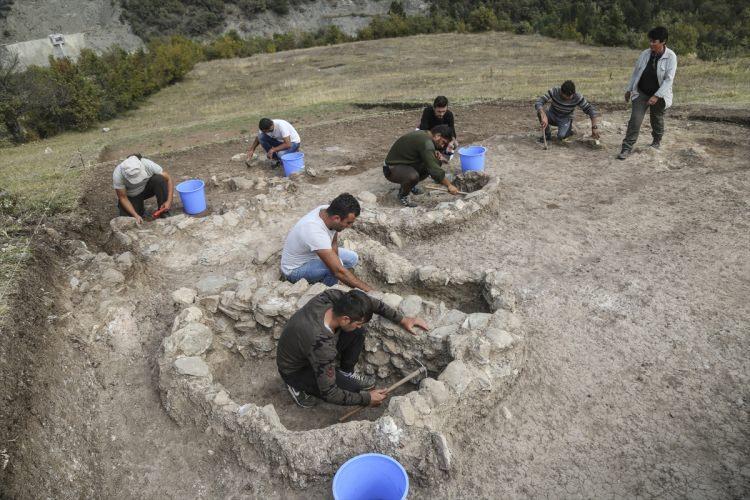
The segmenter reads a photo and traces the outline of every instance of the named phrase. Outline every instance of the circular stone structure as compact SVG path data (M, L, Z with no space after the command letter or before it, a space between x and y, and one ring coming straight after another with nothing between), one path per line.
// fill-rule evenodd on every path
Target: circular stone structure
M249 278L218 294L198 297L195 304L185 308L176 316L171 334L164 339L160 360L160 387L164 406L176 422L213 430L230 440L241 462L257 465L257 459L247 459L249 450L264 457L273 470L301 488L311 481L332 477L337 467L356 454L375 452L387 454L399 460L413 478L422 481L437 480L451 468L449 432L496 403L519 373L524 357L523 334L519 319L512 312L502 308L490 313L467 313L412 295L383 294L379 298L407 315L425 317L432 330L414 336L377 315L368 325L367 344L358 368L381 378L383 387L419 366L415 360L425 363L430 375L404 395L390 397L376 420L360 420L303 430L293 430L284 425L274 405L266 401L241 399L219 380L233 376L226 369L229 357L239 357L267 372L275 369L275 344L288 318L310 299L327 288L322 283L310 286L303 280L293 285L287 282L259 283L256 278ZM264 382L282 386L282 380L275 373ZM330 405L331 416L337 417L344 412Z
M365 203L356 223L357 230L383 241L392 241L399 247L398 240L427 237L438 232L445 232L455 226L475 218L480 214L497 207L501 185L498 178L493 178L482 172L468 172L456 176L454 182L457 187L468 194L454 196L438 191L426 189L424 194L414 198L421 204L416 207L390 207L379 204ZM373 194L364 191L359 197L371 198ZM432 197L437 203L428 203Z
M345 233L344 244L359 252L362 275L382 285L381 300L411 316L422 316L432 328L415 336L378 317L368 324L367 343L357 368L378 377L382 388L424 363L430 376L404 386L379 408L362 411L354 421L336 421L347 409L322 403L311 411L295 407L286 392L275 366L276 343L288 319L312 297L327 289L321 284L279 282L278 257L283 239L294 219L288 213L304 214L303 200L289 194L290 182L280 183L272 196L258 195L223 213L197 218L179 216L138 227L124 217L112 220L112 243L135 254L147 266L157 266L178 278L172 298L180 309L159 353L159 385L162 402L168 414L179 424L221 435L240 463L255 474L275 473L301 489L312 481L329 480L340 465L355 455L374 451L395 457L418 484L438 481L451 471L452 434L468 422L485 415L507 392L521 370L525 357L524 332L515 311L514 286L503 273L492 270L477 272L413 265L388 249L384 242L355 230ZM435 207L433 221L418 209L383 210L378 216L394 217L394 225L405 228L422 219L419 234L441 227L441 217L455 221L464 220L493 205L498 184L491 180L469 200L453 199ZM377 232L387 228L376 221Z

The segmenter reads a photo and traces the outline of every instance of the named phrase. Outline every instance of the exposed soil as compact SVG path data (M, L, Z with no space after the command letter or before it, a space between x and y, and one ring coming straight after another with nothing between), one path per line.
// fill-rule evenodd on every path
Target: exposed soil
M297 406L291 399L277 372L275 360L268 358L261 360L244 360L240 355L235 355L221 364L213 363L217 380L228 389L232 397L240 404L251 401L261 405L273 404L282 422L287 429L298 431L322 428L337 423L339 418L351 409L333 405L320 401L312 408L303 409ZM360 412L350 420L375 420L382 415L385 407L368 408ZM407 384L394 391L392 395L403 395L416 388L415 384Z
M511 275L519 295L519 313L530 326L528 364L512 392L503 403L449 437L455 466L440 490L412 486L414 497L745 497L750 495L749 340L750 213L747 128L741 125L676 120L689 109L669 115L662 151L647 150L648 128L645 124L636 152L625 162L614 160L628 115L619 107L606 112L601 151L580 142L540 149L534 115L527 104L500 103L455 109L460 141L488 146L487 172L504 180L499 214L394 251L415 263L474 270L501 269ZM81 307L68 282L64 249L49 244L50 254L37 253L39 264L18 303L18 326L10 337L19 348L2 368L5 407L1 416L13 419L0 435L10 460L1 475L3 494L11 498L327 497L331 484L317 484L298 492L274 478L242 469L220 435L177 426L164 412L156 386L155 359L175 313L170 293L198 275L141 263L128 273L129 315L139 329L115 343L96 339L111 318L93 315L77 324L65 317ZM343 190L370 191L384 201L395 188L382 178L381 162L390 144L418 120L418 111L405 111L363 120L304 127L302 131L307 162L320 176L299 178L300 200L288 213L289 223L312 206ZM221 179L238 176L269 179L280 173L258 163L249 168L229 159L247 144L235 141L153 158L177 178L216 176L220 186L208 187L212 210L264 191L230 191ZM221 382L247 398L266 395L290 429L333 422L342 412L325 404L308 413L291 405L271 367L238 359L227 364ZM83 201L82 234L94 245L116 212L110 183L112 164L105 164L93 176ZM353 172L325 173L324 167L354 165ZM579 118L579 134L587 127Z

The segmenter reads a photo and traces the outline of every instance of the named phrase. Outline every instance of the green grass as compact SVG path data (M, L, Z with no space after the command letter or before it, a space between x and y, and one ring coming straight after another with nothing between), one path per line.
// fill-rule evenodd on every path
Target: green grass
M623 90L639 50L593 47L536 36L521 36L495 32L483 34L444 34L380 40L201 63L183 81L156 94L135 111L102 125L112 129L104 134L99 128L83 133L68 133L46 140L0 150L0 191L8 191L17 201L15 213L23 225L42 216L75 209L85 177L98 162L103 150L116 157L136 151L152 154L235 138L243 131L254 131L260 116L291 117L318 124L346 115L365 115L379 112L361 110L350 105L364 102L403 101L430 102L437 94L445 94L456 104L498 99L532 101L539 94L570 77L592 102L621 102ZM709 62L681 57L675 85L675 105L698 104L740 108L750 106L750 57L721 62ZM27 255L28 231L21 231L9 217L0 220L0 317L4 317L6 292L11 289ZM323 68L335 64L344 64L335 68Z
M428 101L438 94L447 94L455 104L497 99L531 101L538 94L567 78L575 79L579 89L593 102L619 102L638 52L631 49L594 47L536 36L521 36L505 33L429 35L355 43L256 56L252 58L214 61L198 64L185 81L155 94L138 110L104 124L113 130L106 134L97 129L82 133L68 133L46 140L0 150L0 187L18 196L23 210L38 214L75 208L80 191L81 179L90 166L96 164L103 148L121 155L127 151L140 151L150 154L236 137L240 130L254 130L259 116L325 117L326 113L343 111L349 103L380 101ZM675 85L675 105L702 104L742 108L750 104L750 58L711 62L681 57ZM331 64L344 64L338 68L320 69ZM351 111L363 115L367 111Z

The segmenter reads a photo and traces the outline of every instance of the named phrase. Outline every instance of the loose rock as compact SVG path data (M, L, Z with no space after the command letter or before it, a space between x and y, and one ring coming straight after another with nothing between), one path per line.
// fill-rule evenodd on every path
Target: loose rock
M441 433L433 432L431 435L433 447L435 448L439 468L446 471L450 470L451 462L451 453L445 436Z
M403 248L403 242L400 236L394 231L389 232L389 237L391 241L395 246L399 248Z
M115 269L109 268L104 271L101 276L101 279L104 286L115 286L124 283L125 279L124 275L120 272Z

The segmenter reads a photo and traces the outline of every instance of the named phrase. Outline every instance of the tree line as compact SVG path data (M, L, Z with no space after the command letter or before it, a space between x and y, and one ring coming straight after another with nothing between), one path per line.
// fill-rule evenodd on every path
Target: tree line
M270 37L242 37L235 32L225 33L205 42L179 35L152 37L145 48L129 54L116 47L100 55L85 49L76 62L66 59L51 59L49 67L35 67L19 72L14 60L0 59L0 147L52 136L66 130L82 131L136 107L147 97L162 88L179 81L200 61L223 58L248 57L256 54L354 41L444 32L478 32L492 30L506 30L522 33L538 32L548 36L604 45L646 46L645 33L651 25L662 24L670 29L669 45L680 55L691 53L709 59L748 53L750 34L750 8L736 1L706 2L699 0L628 0L626 10L615 0L605 9L602 1L586 0L575 1L503 0L486 2L434 0L429 14L408 16L399 2L392 2L387 15L377 16L354 36L348 35L332 24L315 32L276 34ZM230 0L193 0L188 1L160 0L162 5L223 5ZM692 8L701 9L700 28L692 23ZM264 0L245 0L257 6L265 6ZM287 5L291 5L304 0L292 0ZM141 3L152 0L127 0ZM242 0L231 0L238 6ZM680 14L669 14L681 8Z
M715 59L748 53L750 49L750 3L746 0L429 0L430 12L423 16L406 16L401 1L392 1L389 16L374 19L380 26L371 31L387 31L395 37L434 31L424 31L430 24L432 30L451 31L479 31L492 30L511 31L522 34L537 33L550 37L608 46L640 46L647 30L656 25L668 26L672 34L670 44L680 54L695 54L704 59ZM121 0L124 16L138 35L144 38L177 34L191 37L212 34L221 29L228 15L233 12L248 19L268 10L282 15L313 0ZM422 31L410 32L404 30L416 27Z

